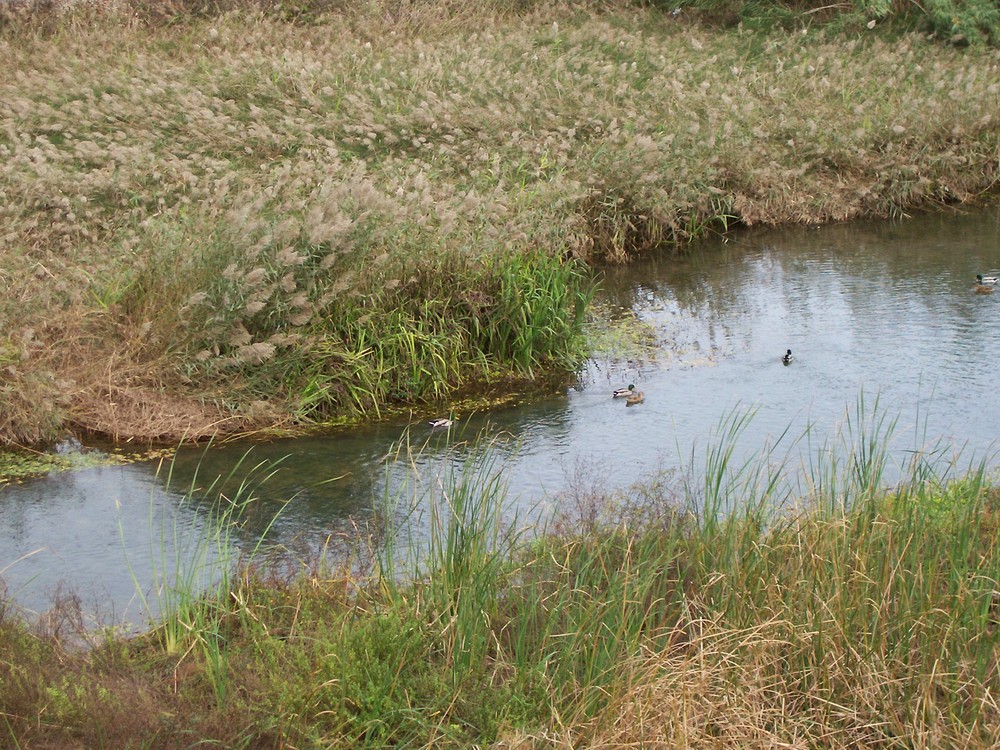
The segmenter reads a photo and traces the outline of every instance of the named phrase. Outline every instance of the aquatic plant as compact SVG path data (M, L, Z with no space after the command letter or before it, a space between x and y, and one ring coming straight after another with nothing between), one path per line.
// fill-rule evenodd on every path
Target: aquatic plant
M433 464L418 469L417 463L430 446L413 446L405 436L396 454L409 453L413 478L395 490L395 497L386 497L386 511L398 520L380 553L382 581L400 608L423 611L435 629L446 660L460 680L493 654L492 624L498 618L498 603L509 561L525 532L508 496L497 441L482 434L468 438L461 429L453 442ZM405 512L392 511L403 503Z

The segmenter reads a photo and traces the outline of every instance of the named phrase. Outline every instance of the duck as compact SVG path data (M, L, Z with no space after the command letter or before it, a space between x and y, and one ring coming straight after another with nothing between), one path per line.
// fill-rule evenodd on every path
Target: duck
M979 285L997 285L1000 281L1000 276L994 275L989 275L977 274L976 278Z
M633 389L633 390L626 398L626 406L630 406L638 404L644 402L644 393Z
M792 352L790 349L787 349L785 354L781 358L782 363L785 365L789 365L793 361Z
M635 388L634 384L630 384L624 388L619 388L613 391L612 397L614 398L627 397L633 394Z
M432 429L449 428L453 425L454 421L452 418L445 417L441 417L430 420L428 423Z
M978 294L989 294L993 293L996 287L992 285L976 283L973 287L973 291Z

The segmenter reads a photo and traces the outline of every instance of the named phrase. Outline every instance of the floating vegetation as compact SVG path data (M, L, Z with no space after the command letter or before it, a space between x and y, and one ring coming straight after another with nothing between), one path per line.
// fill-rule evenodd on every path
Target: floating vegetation
M128 452L120 451L108 452L93 448L86 448L77 441L70 439L46 451L19 449L0 451L0 487L57 472L86 469L107 466L121 465L168 456L174 454L175 448L159 448L136 452Z
M591 306L585 328L585 333L590 353L595 360L613 362L632 360L655 361L661 356L662 350L657 329L654 325L641 319L634 309L622 307L606 302L595 301Z

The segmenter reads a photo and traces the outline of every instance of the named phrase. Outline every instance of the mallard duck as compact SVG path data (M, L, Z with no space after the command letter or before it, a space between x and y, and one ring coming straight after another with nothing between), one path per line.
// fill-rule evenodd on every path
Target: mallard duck
M627 387L614 390L612 394L613 398L628 397L633 393L635 388L634 384L629 384Z
M992 275L987 276L982 274L977 274L976 278L979 285L997 285L1000 281L1000 276Z
M626 398L626 406L630 406L638 404L644 402L644 393L641 391L633 390Z
M973 291L978 294L989 294L993 293L996 287L992 285L980 284L977 283L973 288Z
M445 428L450 428L453 424L454 420L450 418L445 417L441 417L429 421L428 423L432 429Z
M793 361L792 352L790 349L787 349L785 354L781 358L782 363L785 365L789 365Z

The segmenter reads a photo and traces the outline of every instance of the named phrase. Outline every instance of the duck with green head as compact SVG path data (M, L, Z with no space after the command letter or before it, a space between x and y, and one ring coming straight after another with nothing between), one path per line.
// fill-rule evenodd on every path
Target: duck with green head
M627 397L634 393L635 388L634 384L629 384L627 387L614 390L612 394L613 398Z

